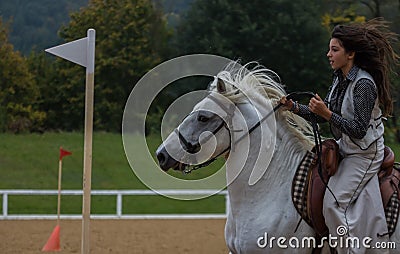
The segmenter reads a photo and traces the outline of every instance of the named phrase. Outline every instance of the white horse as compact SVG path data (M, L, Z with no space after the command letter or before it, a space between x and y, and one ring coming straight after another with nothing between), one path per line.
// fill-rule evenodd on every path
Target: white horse
M197 104L192 111L179 126L176 132L172 133L157 150L156 154L162 169L167 170L171 168L184 171L188 165L207 160L207 158L197 159L203 149L209 158L220 156L227 158L227 188L230 203L225 230L226 244L231 253L311 253L315 233L303 220L295 231L300 218L291 200L291 190L292 180L296 169L308 150L312 149L313 143L310 125L303 119L287 111L277 110L260 121L262 117L273 111L272 108L285 93L277 75L271 71L260 66L248 70L248 65L238 67L237 62L233 62L222 71L215 78L209 89L210 95ZM391 250L391 253L399 252L400 244L399 225L390 240L398 246L396 250ZM231 122L235 116L244 117L244 124L240 125L240 120ZM326 243L322 253L330 253ZM260 126L249 132L259 121ZM198 157L190 162L187 157ZM259 161L267 162L260 168ZM239 158L242 154L246 155L244 160ZM209 144L213 149L204 149ZM231 104L235 105L236 109L232 110ZM178 135L181 142L175 141Z

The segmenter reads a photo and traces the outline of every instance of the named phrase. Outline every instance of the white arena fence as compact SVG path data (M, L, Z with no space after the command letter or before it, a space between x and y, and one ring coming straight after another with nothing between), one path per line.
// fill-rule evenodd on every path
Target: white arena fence
M155 196L159 194L151 190L92 190L90 195L111 196L116 196L116 210L114 214L91 214L90 218L93 219L222 219L226 218L227 212L229 205L227 191L225 190L217 192L216 190L163 190L159 192L169 195L212 195L216 193L215 195L225 195L225 213L217 214L123 214L123 197L131 195L146 196L150 195ZM14 195L58 195L58 190L25 190L21 189L15 190L0 190L0 194L2 197L2 213L0 216L0 220L12 220L53 219L57 219L57 214L8 214L8 197ZM81 190L62 190L60 195L83 196L83 191ZM82 219L82 215L61 214L60 219Z

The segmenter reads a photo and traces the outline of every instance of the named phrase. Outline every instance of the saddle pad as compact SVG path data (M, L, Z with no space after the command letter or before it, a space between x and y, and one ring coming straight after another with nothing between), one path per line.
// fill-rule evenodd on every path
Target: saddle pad
M386 219L389 235L390 235L395 231L398 219L400 209L400 202L398 198L398 193L396 192L398 191L394 192L389 201L387 207L385 207L385 213Z
M292 183L292 200L295 207L297 211L304 220L311 226L311 222L309 217L307 213L308 177L311 166L315 161L316 154L309 151L308 150L302 161L298 167L295 173Z

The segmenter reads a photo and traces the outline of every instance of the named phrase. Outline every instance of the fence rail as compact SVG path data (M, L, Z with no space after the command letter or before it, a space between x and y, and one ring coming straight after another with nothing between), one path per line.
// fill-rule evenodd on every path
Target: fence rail
M123 214L123 196L135 196L151 195L156 196L160 194L151 190L92 190L90 195L109 196L116 196L116 210L114 214L92 214L90 219L219 219L226 218L227 211L229 204L227 191L205 190L160 190L157 192L169 195L212 195L216 193L216 195L225 195L225 213L217 214ZM8 212L8 198L12 195L58 195L58 190L24 190L20 189L18 190L0 190L0 194L2 197L2 213L0 216L0 220L19 220L42 219L57 219L57 214L34 214L30 215L20 214L14 214L10 215ZM83 196L83 190L62 190L60 195L67 195L74 196L74 195ZM71 215L61 214L60 219L81 219L83 215L75 214Z

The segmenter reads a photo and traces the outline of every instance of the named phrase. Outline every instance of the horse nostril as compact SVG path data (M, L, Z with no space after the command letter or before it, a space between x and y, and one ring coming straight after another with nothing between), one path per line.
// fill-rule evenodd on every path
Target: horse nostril
M157 155L157 159L160 165L164 165L164 164L166 160L165 155L162 153L158 153Z
M175 159L170 156L165 148L166 147L160 147L156 152L156 157L159 163L160 168L165 171L167 171L171 168L174 168L178 163Z
M199 152L201 147L199 143L197 143L193 144L189 142L187 145L187 152L191 154L195 154L195 153Z

